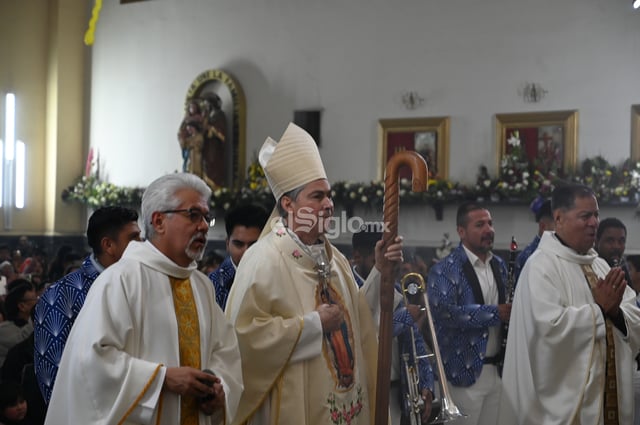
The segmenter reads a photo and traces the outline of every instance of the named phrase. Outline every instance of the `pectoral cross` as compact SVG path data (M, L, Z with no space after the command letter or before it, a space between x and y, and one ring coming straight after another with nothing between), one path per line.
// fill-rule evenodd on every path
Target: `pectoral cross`
M315 269L318 275L319 280L322 287L321 289L327 303L330 301L330 296L328 288L328 283L330 279L331 271L331 266L327 257L327 256L323 246L322 248L318 250L313 252L313 257L316 262Z

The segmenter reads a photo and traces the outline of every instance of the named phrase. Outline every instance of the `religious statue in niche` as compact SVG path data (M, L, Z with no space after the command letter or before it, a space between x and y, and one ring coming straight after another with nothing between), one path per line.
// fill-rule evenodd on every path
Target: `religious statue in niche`
M183 171L198 175L213 189L224 187L237 187L241 184L244 170L245 142L245 102L242 90L238 84L231 76L220 70L209 70L198 75L190 87L185 102L185 113L180 124L177 137L181 151Z
M204 124L203 130L205 138L205 142L203 150L203 157L205 173L206 177L212 181L216 186L220 186L224 185L225 179L225 155L226 129L226 113L221 109L222 102L219 96L214 93L206 93L203 100Z
M211 187L220 187L225 185L225 160L226 122L226 113L221 109L222 101L217 94L209 92L202 94L200 98L193 98L188 103L187 111L178 131L178 140L182 151L183 171L192 173L197 175L207 182Z
M199 160L193 156L201 155L201 153L202 141L200 141L200 147L196 148L193 137L196 133L201 135L202 123L203 119L199 103L195 100L192 100L188 103L187 110L178 130L178 139L181 149L183 162L182 167L182 172L190 172L195 173L193 168L199 164Z

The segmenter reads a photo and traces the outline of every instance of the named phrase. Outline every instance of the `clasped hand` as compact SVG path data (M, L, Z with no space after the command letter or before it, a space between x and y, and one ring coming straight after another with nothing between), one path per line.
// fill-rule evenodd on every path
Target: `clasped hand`
M627 285L624 272L620 267L614 267L609 272L604 279L599 279L596 285L592 290L595 302L599 305L607 316L616 318L619 312L619 307Z
M211 415L216 409L225 406L225 393L220 378L212 374L190 367L171 367L166 370L164 385L166 389L182 396L191 396L199 399L199 407L202 412L207 415Z
M338 329L341 325L344 319L344 314L340 306L335 304L322 304L315 310L318 312L322 326L323 332L328 333Z

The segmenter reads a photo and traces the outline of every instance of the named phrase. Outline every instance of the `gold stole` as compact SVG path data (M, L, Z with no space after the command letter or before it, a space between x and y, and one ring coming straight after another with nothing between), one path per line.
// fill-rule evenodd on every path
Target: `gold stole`
M604 408L604 421L605 425L619 425L618 414L617 384L615 354L615 344L613 336L612 324L610 320L605 317L606 331L606 345L607 349L606 356L605 379ZM582 264L581 267L592 289L597 285L598 278L590 264Z
M199 328L198 315L189 278L183 279L169 277L171 285L178 328L180 366L185 366L192 367L197 369L201 369L200 348L200 333ZM199 421L199 414L198 401L195 397L189 396L181 396L180 425L198 425Z

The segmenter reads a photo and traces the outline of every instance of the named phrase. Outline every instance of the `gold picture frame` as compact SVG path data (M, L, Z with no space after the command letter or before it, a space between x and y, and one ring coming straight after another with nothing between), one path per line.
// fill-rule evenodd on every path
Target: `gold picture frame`
M384 179L387 162L393 153L403 150L413 150L422 155L429 167L429 178L439 178L444 179L448 178L449 158L449 135L450 117L443 117L406 118L396 119L380 119L378 123L379 143L379 166L378 179ZM410 170L400 170L400 177L410 177Z
M630 156L633 161L640 161L640 104L632 105L631 110L631 152Z
M497 169L499 169L501 159L508 151L507 141L516 131L528 160L540 165L544 171L554 171L562 175L575 171L577 159L577 150L578 110L564 110L556 111L521 113L507 113L495 115L496 142L496 159Z

